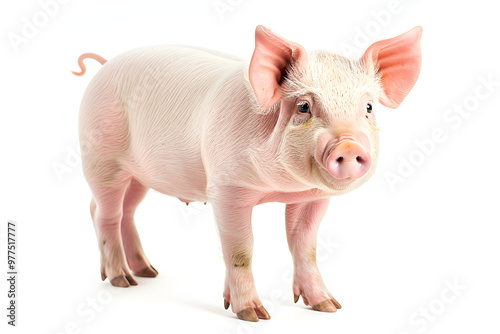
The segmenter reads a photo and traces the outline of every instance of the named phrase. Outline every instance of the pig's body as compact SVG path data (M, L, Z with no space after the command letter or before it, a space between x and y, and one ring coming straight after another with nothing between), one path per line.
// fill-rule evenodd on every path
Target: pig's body
M316 233L331 196L353 189L367 180L374 171L378 153L378 135L371 103L379 98L386 107L397 108L415 82L420 68L420 27L393 39L377 42L368 49L362 59L354 61L324 51L308 52L300 45L286 40L259 26L256 31L256 46L251 62L214 51L192 47L174 46L143 48L130 51L108 61L94 54L83 54L78 61L84 72L83 59L89 57L105 64L89 85L82 101L79 124L83 170L92 192L91 212L101 253L101 273L103 281L108 276L113 285L124 287L137 284L130 271L137 276L155 277L157 273L144 253L134 222L135 210L150 188L187 202L196 201L210 202L213 206L226 266L226 277L223 297L226 310L230 305L239 318L252 321L270 318L258 296L251 271L253 240L251 225L251 209L257 204L274 201L286 203L286 227L288 243L294 262L293 290L295 303L301 295L305 303L320 311L334 312L341 307L325 286L316 264Z

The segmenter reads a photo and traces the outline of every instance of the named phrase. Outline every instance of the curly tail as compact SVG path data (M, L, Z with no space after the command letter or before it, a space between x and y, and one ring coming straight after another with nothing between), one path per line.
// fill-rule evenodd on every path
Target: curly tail
M86 72L86 68L83 62L84 59L89 58L93 59L97 61L101 64L104 65L107 61L107 60L100 56L96 54L92 53L86 53L81 55L78 59L78 63L81 69L81 72L75 72L73 71L71 72L77 76L83 76Z

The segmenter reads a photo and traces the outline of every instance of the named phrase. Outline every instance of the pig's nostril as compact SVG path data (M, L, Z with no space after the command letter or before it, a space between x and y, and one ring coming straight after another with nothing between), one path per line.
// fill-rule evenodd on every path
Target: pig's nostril
M339 163L341 163L343 161L343 157L341 156L339 157L335 160Z
M358 157L357 155L356 160L358 163L363 163L364 162L363 157L362 159L359 155Z

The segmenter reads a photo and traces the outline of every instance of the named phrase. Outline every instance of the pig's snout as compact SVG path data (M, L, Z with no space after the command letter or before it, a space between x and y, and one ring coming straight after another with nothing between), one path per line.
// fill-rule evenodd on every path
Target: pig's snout
M370 155L363 147L363 146L352 140L342 142L334 148L329 155L326 162L326 167L329 173L334 177L338 179L344 179L348 178L355 179L359 178L364 175L369 171L371 164L371 159Z

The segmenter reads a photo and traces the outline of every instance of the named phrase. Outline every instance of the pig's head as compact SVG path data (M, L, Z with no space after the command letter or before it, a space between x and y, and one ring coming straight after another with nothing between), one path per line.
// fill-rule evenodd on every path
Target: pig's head
M353 60L324 51L307 52L301 45L286 40L260 25L256 31L256 46L249 68L249 79L262 113L276 113L277 122L274 131L274 141L279 141L278 158L288 173L296 180L327 190L347 190L363 183L373 173L378 155L378 131L375 120L376 100L390 108L397 108L414 85L420 72L421 58L420 45L421 27L417 27L404 34L394 38L377 42L370 46L359 60Z

